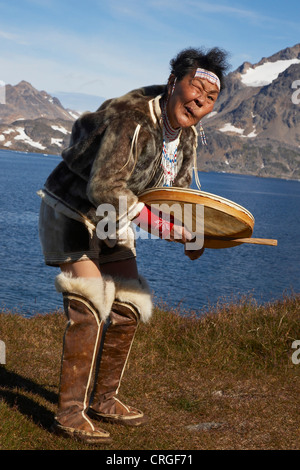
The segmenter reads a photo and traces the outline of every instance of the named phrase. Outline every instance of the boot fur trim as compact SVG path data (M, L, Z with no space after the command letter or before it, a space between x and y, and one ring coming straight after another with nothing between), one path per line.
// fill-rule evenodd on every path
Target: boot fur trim
M60 273L55 279L55 285L56 289L59 293L74 294L80 295L88 300L92 303L99 313L101 320L105 321L108 317L110 313L112 304L115 298L115 287L114 282L110 276L104 276L101 278L93 278L73 277L68 273Z
M120 302L129 303L135 306L138 311L141 321L145 323L149 320L152 314L152 302L150 289L146 279L139 275L139 279L119 278L114 278L116 289L116 300L119 300Z

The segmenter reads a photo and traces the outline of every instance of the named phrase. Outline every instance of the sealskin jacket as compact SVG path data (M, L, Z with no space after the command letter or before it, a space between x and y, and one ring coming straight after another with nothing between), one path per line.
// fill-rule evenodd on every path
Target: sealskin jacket
M134 90L121 97L105 101L96 112L85 113L74 123L69 146L62 153L62 161L49 176L40 195L46 203L53 205L59 211L92 227L101 219L96 215L97 207L102 204L112 204L115 208L117 217L127 217L129 221L136 217L141 208L138 199L139 193L149 188L163 185L163 172L161 166L161 159L163 142L161 116L160 100L166 92L166 86L156 85ZM197 133L194 127L182 129L177 155L178 173L173 185L177 187L190 187L193 167L196 161ZM128 214L119 214L119 196L127 196Z

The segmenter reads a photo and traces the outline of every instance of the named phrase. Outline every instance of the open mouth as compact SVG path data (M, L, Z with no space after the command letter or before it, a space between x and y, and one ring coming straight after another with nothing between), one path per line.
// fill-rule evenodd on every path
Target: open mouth
M188 106L185 106L186 111L187 111L190 116L195 117L193 110Z

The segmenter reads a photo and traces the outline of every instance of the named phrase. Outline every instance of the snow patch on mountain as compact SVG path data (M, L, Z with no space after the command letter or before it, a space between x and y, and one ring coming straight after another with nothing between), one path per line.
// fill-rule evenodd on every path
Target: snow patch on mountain
M21 140L25 142L31 146L38 149L43 150L47 148L43 146L38 142L33 141L26 133L24 128L19 127L19 128L15 129L19 132L19 135L15 136L14 139L17 140Z
M61 147L63 143L63 139L53 138L51 138L51 145L58 145L56 146Z
M239 134L241 138L242 137L253 138L257 136L256 129L254 125L253 127L253 131L246 135L244 135L245 130L241 128L239 128L235 126L230 123L225 123L223 127L218 130L224 133L228 133L227 132Z
M70 132L68 130L61 126L57 126L53 125L50 127L54 130L56 130L63 133L64 134L69 134Z
M244 129L239 128L229 123L225 123L223 127L219 129L222 132L232 132L240 134L242 134L244 133Z
M279 60L275 62L266 62L263 64L255 67L251 67L241 76L241 80L244 85L252 87L258 87L268 85L277 78L279 74L283 72L289 67L294 64L299 64L300 60L296 58L288 60Z

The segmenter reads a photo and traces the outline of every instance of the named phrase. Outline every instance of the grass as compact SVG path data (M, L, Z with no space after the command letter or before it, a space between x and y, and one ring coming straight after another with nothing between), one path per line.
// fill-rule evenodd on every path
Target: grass
M169 310L164 306L156 306L151 322L139 326L119 395L127 403L141 408L151 418L146 426L134 429L105 424L101 427L110 430L114 443L99 447L108 450L267 450L288 450L299 449L299 379L300 365L292 362L293 342L300 339L300 298L296 295L277 302L261 306L247 299L206 312L201 317ZM2 312L0 316L0 339L6 343L6 365L0 365L0 450L78 450L99 448L53 435L50 430L57 404L62 339L66 323L62 311L25 318L16 313Z

